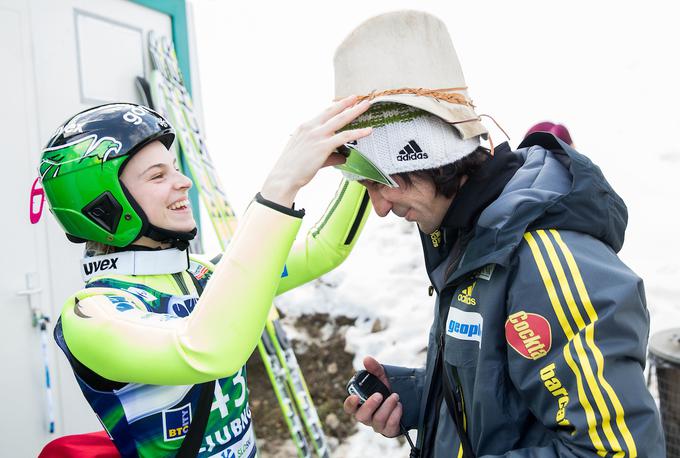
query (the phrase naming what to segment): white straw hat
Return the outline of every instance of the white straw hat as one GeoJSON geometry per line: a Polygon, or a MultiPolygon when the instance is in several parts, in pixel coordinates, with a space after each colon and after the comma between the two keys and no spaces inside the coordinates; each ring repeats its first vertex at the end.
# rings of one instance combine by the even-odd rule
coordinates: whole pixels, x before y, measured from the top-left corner
{"type": "Polygon", "coordinates": [[[431,15],[423,12],[406,10],[383,14],[367,20],[350,33],[337,49],[334,57],[335,77],[335,98],[339,99],[353,94],[368,96],[375,102],[394,102],[412,106],[426,111],[453,125],[464,140],[479,136],[486,136],[487,130],[481,123],[472,105],[459,61],[446,27],[442,21],[431,15]]]}

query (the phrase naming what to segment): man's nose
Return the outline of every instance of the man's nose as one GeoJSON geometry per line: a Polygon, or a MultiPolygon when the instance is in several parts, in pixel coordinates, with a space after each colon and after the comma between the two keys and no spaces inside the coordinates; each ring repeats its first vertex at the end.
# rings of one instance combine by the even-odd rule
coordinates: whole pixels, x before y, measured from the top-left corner
{"type": "Polygon", "coordinates": [[[368,192],[371,203],[375,211],[378,216],[382,217],[386,216],[389,212],[392,206],[390,202],[383,197],[377,190],[368,189],[368,192]]]}

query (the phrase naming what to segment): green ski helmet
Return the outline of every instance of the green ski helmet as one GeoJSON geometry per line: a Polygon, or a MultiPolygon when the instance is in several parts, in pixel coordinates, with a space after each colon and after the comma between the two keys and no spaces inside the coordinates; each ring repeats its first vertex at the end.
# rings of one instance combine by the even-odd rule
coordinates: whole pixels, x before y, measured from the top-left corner
{"type": "Polygon", "coordinates": [[[169,150],[175,138],[175,131],[162,116],[147,107],[129,103],[114,103],[88,109],[72,117],[60,126],[44,148],[39,169],[45,194],[52,212],[72,242],[80,243],[90,240],[118,247],[126,247],[142,236],[147,236],[157,241],[169,242],[184,250],[196,233],[196,229],[186,233],[171,231],[153,226],[139,205],[118,178],[127,160],[147,144],[158,140],[169,150]]]}

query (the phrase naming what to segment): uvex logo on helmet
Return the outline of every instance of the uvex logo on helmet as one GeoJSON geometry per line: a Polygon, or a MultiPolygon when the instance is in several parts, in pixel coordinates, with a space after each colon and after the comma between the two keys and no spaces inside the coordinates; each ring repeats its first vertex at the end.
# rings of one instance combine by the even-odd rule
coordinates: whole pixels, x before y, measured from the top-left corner
{"type": "Polygon", "coordinates": [[[552,342],[550,323],[541,315],[519,311],[509,316],[505,324],[505,331],[506,339],[512,348],[525,358],[535,360],[544,356],[549,352],[552,342]]]}

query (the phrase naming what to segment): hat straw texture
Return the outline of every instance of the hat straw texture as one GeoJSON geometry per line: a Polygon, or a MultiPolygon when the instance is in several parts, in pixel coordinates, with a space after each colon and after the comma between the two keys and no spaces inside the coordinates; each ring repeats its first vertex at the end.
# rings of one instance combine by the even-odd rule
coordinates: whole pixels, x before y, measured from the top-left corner
{"type": "Polygon", "coordinates": [[[335,98],[342,98],[353,94],[370,98],[375,102],[396,102],[412,106],[436,115],[448,123],[452,123],[464,139],[487,134],[474,109],[457,55],[445,24],[439,19],[427,13],[408,10],[386,13],[367,20],[352,31],[337,49],[334,57],[335,77],[335,98]]]}

